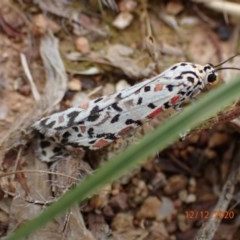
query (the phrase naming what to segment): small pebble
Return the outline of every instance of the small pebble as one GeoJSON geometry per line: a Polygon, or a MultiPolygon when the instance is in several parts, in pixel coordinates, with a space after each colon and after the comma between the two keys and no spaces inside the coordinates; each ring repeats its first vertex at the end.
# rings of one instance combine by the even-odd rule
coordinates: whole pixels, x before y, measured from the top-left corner
{"type": "Polygon", "coordinates": [[[119,8],[120,12],[131,12],[135,10],[137,6],[137,2],[133,0],[123,0],[125,1],[121,1],[119,5],[119,8]]]}
{"type": "Polygon", "coordinates": [[[76,78],[71,79],[68,83],[68,89],[71,91],[80,91],[82,89],[82,85],[80,80],[76,78]]]}
{"type": "Polygon", "coordinates": [[[122,30],[126,28],[132,23],[133,19],[133,15],[131,13],[127,12],[121,12],[115,19],[113,22],[113,26],[120,30],[122,30]]]}
{"type": "Polygon", "coordinates": [[[0,108],[0,120],[2,120],[6,119],[6,118],[8,114],[8,107],[5,105],[1,105],[0,108]]]}
{"type": "Polygon", "coordinates": [[[124,213],[118,213],[114,218],[111,225],[113,230],[122,230],[126,231],[127,229],[131,229],[135,228],[133,226],[133,216],[132,214],[124,213]]]}
{"type": "Polygon", "coordinates": [[[180,1],[171,1],[167,4],[166,9],[166,11],[168,14],[175,15],[179,14],[182,10],[183,12],[184,7],[180,1]]]}
{"type": "Polygon", "coordinates": [[[164,193],[168,195],[171,195],[176,193],[183,189],[185,189],[187,185],[187,178],[185,176],[179,175],[175,175],[171,177],[170,177],[167,182],[166,186],[164,188],[164,193]]]}
{"type": "Polygon", "coordinates": [[[22,86],[18,89],[18,92],[22,94],[24,96],[29,96],[31,93],[31,89],[30,85],[26,84],[22,86]]]}
{"type": "Polygon", "coordinates": [[[104,86],[103,91],[103,96],[108,95],[109,95],[115,92],[115,87],[112,83],[108,83],[104,86]]]}
{"type": "Polygon", "coordinates": [[[208,147],[211,148],[217,147],[225,144],[226,143],[230,142],[228,141],[230,140],[228,135],[224,133],[216,132],[210,137],[210,139],[208,143],[208,147]]]}
{"type": "Polygon", "coordinates": [[[188,194],[187,198],[186,198],[185,202],[189,204],[189,203],[193,203],[196,202],[197,198],[195,194],[188,194]]]}
{"type": "Polygon", "coordinates": [[[80,38],[77,38],[75,43],[76,47],[76,49],[80,52],[84,54],[88,54],[90,51],[89,43],[87,38],[83,37],[78,37],[80,38]]]}
{"type": "Polygon", "coordinates": [[[166,197],[162,197],[161,200],[161,206],[160,210],[158,214],[158,220],[162,221],[163,220],[166,218],[169,218],[175,211],[173,203],[171,199],[166,197]]]}
{"type": "Polygon", "coordinates": [[[116,85],[116,92],[118,92],[126,88],[130,87],[129,83],[125,80],[120,80],[116,85]]]}
{"type": "Polygon", "coordinates": [[[35,35],[43,35],[48,30],[46,29],[51,29],[53,33],[56,33],[61,30],[60,26],[53,21],[42,14],[37,14],[39,15],[34,16],[33,21],[33,28],[32,30],[35,35]]]}
{"type": "Polygon", "coordinates": [[[159,211],[161,207],[161,202],[157,197],[151,196],[144,201],[144,202],[140,208],[140,209],[137,213],[137,217],[140,218],[149,218],[154,219],[158,217],[159,211]]]}

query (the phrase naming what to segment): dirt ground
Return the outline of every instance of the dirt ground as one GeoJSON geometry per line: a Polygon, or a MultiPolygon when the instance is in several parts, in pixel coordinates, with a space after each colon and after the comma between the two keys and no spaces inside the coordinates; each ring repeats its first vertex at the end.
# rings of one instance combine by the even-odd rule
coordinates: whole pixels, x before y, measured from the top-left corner
{"type": "MultiPolygon", "coordinates": [[[[160,123],[162,118],[151,122],[128,139],[120,140],[97,154],[91,151],[81,152],[77,159],[72,159],[66,163],[64,159],[51,166],[40,161],[37,155],[31,125],[36,121],[49,114],[128,87],[157,74],[177,62],[186,61],[201,64],[211,63],[216,65],[239,52],[239,31],[240,1],[222,1],[212,5],[209,1],[157,1],[152,0],[86,1],[49,1],[19,1],[1,0],[0,5],[0,149],[1,168],[0,189],[0,238],[4,237],[41,212],[49,202],[59,197],[81,178],[93,171],[104,161],[108,160],[135,142],[160,123]],[[58,173],[73,177],[75,180],[68,181],[58,173]],[[56,172],[52,177],[50,172],[56,172]]],[[[239,147],[240,109],[236,103],[229,111],[214,119],[147,161],[132,173],[104,189],[80,206],[74,207],[65,214],[30,236],[28,239],[148,239],[152,240],[169,239],[173,240],[204,239],[228,240],[239,239],[239,195],[238,191],[239,147]]],[[[239,71],[226,70],[220,73],[220,84],[224,84],[233,79],[239,71]]],[[[226,65],[239,68],[240,57],[236,57],[226,65]]],[[[165,121],[173,113],[171,111],[162,117],[165,121]]]]}

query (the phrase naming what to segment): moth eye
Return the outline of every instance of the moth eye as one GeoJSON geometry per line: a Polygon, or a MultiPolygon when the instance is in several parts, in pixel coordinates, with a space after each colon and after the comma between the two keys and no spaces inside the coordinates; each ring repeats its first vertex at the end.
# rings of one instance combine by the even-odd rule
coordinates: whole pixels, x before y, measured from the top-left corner
{"type": "Polygon", "coordinates": [[[216,81],[217,79],[217,75],[214,73],[212,73],[208,75],[207,80],[208,83],[212,83],[216,81]]]}

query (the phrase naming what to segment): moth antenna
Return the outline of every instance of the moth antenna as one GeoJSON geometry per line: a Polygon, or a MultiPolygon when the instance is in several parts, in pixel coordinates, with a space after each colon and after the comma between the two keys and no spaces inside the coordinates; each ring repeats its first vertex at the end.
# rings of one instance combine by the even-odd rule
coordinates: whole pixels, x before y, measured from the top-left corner
{"type": "Polygon", "coordinates": [[[218,68],[213,71],[216,72],[220,70],[224,70],[228,69],[235,70],[240,70],[240,68],[232,67],[225,67],[221,68],[218,68]]]}
{"type": "Polygon", "coordinates": [[[238,53],[236,54],[224,61],[219,64],[214,66],[214,68],[216,68],[222,65],[231,60],[240,55],[240,53],[238,53]]]}

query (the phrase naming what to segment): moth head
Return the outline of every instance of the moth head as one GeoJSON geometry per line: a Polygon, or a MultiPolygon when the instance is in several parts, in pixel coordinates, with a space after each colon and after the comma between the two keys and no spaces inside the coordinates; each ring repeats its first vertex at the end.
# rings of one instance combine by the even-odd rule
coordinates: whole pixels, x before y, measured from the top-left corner
{"type": "Polygon", "coordinates": [[[205,84],[215,84],[213,83],[217,82],[218,78],[218,73],[216,71],[215,67],[211,64],[206,64],[205,66],[204,64],[203,70],[205,74],[204,81],[205,84]]]}
{"type": "Polygon", "coordinates": [[[211,84],[215,83],[218,79],[217,77],[218,75],[218,71],[223,70],[228,70],[226,69],[235,70],[240,70],[240,68],[232,67],[222,67],[223,65],[236,57],[240,55],[240,53],[238,53],[224,61],[217,65],[207,64],[203,67],[203,69],[206,75],[204,80],[205,84],[211,84]]]}

